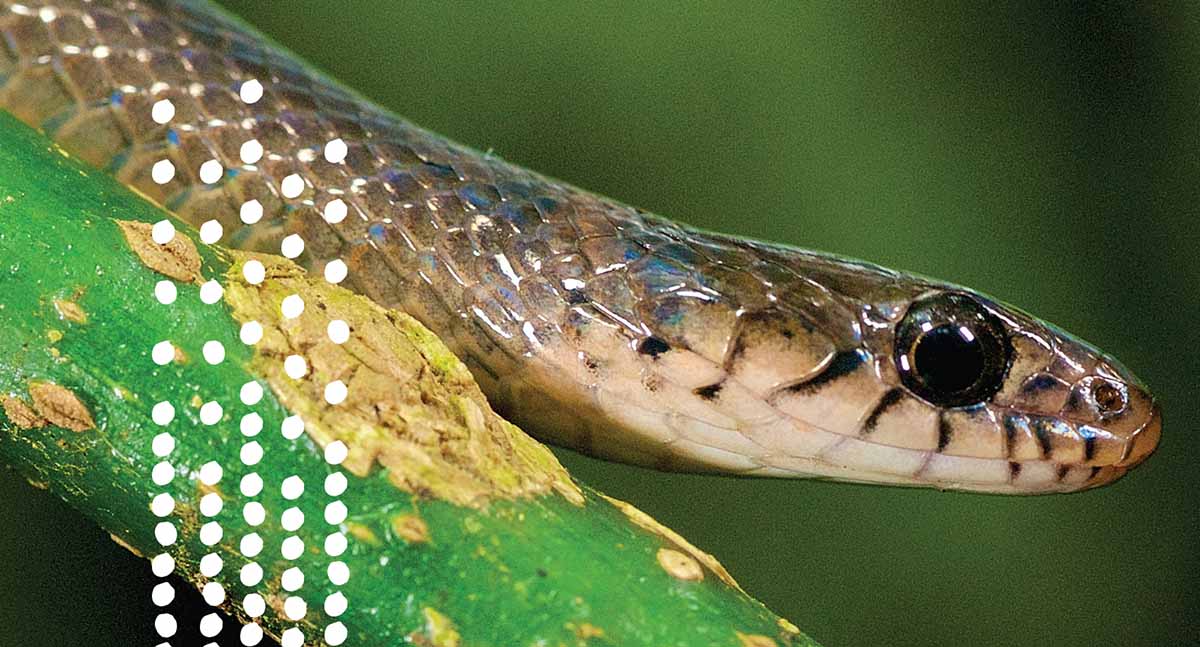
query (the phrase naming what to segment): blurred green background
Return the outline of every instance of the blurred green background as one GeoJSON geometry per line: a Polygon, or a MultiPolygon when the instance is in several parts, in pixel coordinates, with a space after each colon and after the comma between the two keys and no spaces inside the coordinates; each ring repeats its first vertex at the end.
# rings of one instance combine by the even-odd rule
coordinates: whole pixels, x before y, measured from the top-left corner
{"type": "MultiPolygon", "coordinates": [[[[559,453],[577,476],[615,496],[630,500],[719,557],[745,588],[829,647],[868,645],[1175,645],[1200,643],[1200,511],[1196,391],[1200,380],[1200,20],[1195,10],[1154,3],[1069,6],[949,4],[902,8],[790,3],[548,3],[490,4],[228,0],[226,6],[350,85],[417,123],[532,168],[696,225],[841,253],[970,285],[1050,319],[1121,358],[1159,394],[1165,410],[1165,440],[1156,456],[1117,485],[1078,495],[1008,498],[805,482],[740,480],[656,473],[559,453]]],[[[149,569],[61,504],[5,472],[0,479],[0,620],[9,632],[0,644],[61,645],[152,645],[149,569]]]]}

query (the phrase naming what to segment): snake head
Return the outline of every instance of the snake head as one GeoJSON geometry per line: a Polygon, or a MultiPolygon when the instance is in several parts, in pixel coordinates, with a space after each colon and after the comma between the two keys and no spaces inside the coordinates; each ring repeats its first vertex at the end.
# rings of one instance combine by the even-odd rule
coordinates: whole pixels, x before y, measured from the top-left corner
{"type": "MultiPolygon", "coordinates": [[[[889,386],[870,415],[868,427],[878,428],[892,409],[933,410],[937,433],[938,476],[927,472],[919,475],[939,487],[974,490],[1033,493],[1084,489],[1114,481],[1153,452],[1161,435],[1162,413],[1145,386],[1119,363],[1088,344],[1021,311],[964,289],[925,285],[864,308],[864,323],[876,332],[867,341],[876,356],[878,378],[889,386]]],[[[886,434],[875,434],[875,441],[887,442],[886,434]]]]}

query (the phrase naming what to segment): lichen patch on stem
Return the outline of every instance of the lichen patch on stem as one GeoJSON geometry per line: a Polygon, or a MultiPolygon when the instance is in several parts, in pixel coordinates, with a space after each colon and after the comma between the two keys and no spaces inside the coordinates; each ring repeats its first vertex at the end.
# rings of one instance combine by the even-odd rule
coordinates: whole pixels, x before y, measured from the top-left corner
{"type": "Polygon", "coordinates": [[[687,581],[703,581],[704,573],[700,565],[692,556],[677,550],[666,548],[660,548],[656,555],[657,560],[664,570],[675,578],[687,581]]]}
{"type": "Polygon", "coordinates": [[[48,421],[31,408],[23,401],[14,397],[6,397],[3,401],[3,408],[8,419],[19,428],[25,430],[44,427],[48,421]]]}
{"type": "Polygon", "coordinates": [[[518,498],[556,492],[577,505],[583,505],[583,493],[548,449],[493,412],[466,367],[428,331],[406,314],[383,308],[365,298],[306,275],[297,265],[278,257],[237,252],[226,276],[225,299],[238,322],[258,321],[264,334],[256,346],[252,369],[267,381],[283,405],[304,419],[306,431],[321,448],[338,439],[350,450],[342,467],[359,476],[366,476],[376,464],[386,469],[391,483],[408,492],[477,508],[496,498],[518,498]],[[310,371],[300,380],[292,379],[282,370],[285,357],[296,353],[305,357],[310,371]],[[241,268],[251,257],[263,263],[268,279],[255,286],[245,281],[241,268]],[[336,406],[324,402],[324,387],[337,379],[347,384],[348,398],[336,406]],[[341,345],[330,341],[326,330],[330,321],[340,319],[351,325],[350,339],[341,345]],[[285,320],[278,305],[293,293],[304,299],[304,315],[285,320]]]}
{"type": "Polygon", "coordinates": [[[54,301],[54,306],[60,317],[65,320],[80,324],[86,324],[88,320],[87,313],[74,301],[63,299],[58,299],[54,301]]]}
{"type": "Polygon", "coordinates": [[[759,634],[747,634],[739,631],[736,635],[742,647],[778,647],[777,641],[769,637],[759,634]]]}
{"type": "Polygon", "coordinates": [[[403,539],[410,544],[417,543],[426,543],[430,541],[428,526],[422,518],[415,514],[407,513],[397,515],[391,518],[391,522],[392,528],[396,535],[403,539]]]}
{"type": "Polygon", "coordinates": [[[167,244],[159,244],[152,239],[152,224],[138,221],[123,221],[117,220],[117,224],[121,229],[130,247],[144,264],[151,269],[170,278],[187,283],[201,283],[201,258],[194,243],[187,237],[178,232],[167,244]]]}
{"type": "Polygon", "coordinates": [[[29,385],[30,395],[33,401],[33,406],[37,413],[52,424],[72,431],[79,432],[95,429],[96,425],[90,411],[73,392],[57,384],[46,382],[34,382],[29,385]]]}

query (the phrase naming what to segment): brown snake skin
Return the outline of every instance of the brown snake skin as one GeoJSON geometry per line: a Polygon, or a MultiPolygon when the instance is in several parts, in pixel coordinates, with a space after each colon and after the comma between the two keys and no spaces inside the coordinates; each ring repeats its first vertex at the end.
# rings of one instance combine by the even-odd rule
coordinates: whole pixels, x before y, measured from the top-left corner
{"type": "Polygon", "coordinates": [[[206,3],[87,1],[0,3],[0,105],[68,150],[197,225],[216,219],[224,228],[224,244],[278,253],[282,237],[297,233],[306,244],[300,262],[317,271],[339,257],[349,266],[347,285],[388,306],[405,309],[437,333],[466,361],[497,408],[541,438],[603,456],[670,469],[702,469],[754,475],[801,476],[1000,492],[1070,491],[1113,481],[1147,456],[1157,444],[1162,420],[1150,394],[1127,370],[1091,347],[1032,317],[964,289],[842,258],[695,230],[534,173],[424,131],[357,97],[206,3]],[[896,329],[915,300],[948,292],[969,295],[999,323],[1009,354],[997,389],[978,403],[938,406],[905,387],[896,364],[896,329]],[[152,165],[166,158],[178,169],[171,181],[160,185],[151,178],[152,165]],[[324,156],[326,143],[337,138],[347,145],[346,159],[330,163],[324,156]],[[152,120],[152,106],[170,100],[175,116],[164,126],[152,120]],[[238,94],[251,79],[264,87],[262,98],[248,105],[238,94]],[[224,170],[212,185],[201,181],[199,168],[212,159],[224,170]],[[261,222],[244,225],[239,216],[253,200],[264,212],[261,222]],[[300,194],[286,197],[280,187],[294,174],[300,194]],[[250,139],[262,145],[262,159],[242,153],[250,139]]]}

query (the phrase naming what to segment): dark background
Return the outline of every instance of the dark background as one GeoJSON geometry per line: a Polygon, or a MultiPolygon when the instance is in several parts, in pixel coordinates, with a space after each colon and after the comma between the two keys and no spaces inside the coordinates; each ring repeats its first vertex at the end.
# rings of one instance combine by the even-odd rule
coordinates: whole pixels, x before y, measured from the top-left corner
{"type": "MultiPolygon", "coordinates": [[[[559,453],[577,476],[614,496],[630,500],[719,557],[747,590],[827,645],[1175,645],[1200,643],[1200,512],[1196,481],[1200,265],[1197,260],[1200,171],[1200,24],[1196,15],[1165,4],[987,8],[950,5],[895,9],[793,3],[571,4],[532,2],[501,5],[229,0],[226,6],[352,86],[417,123],[532,168],[692,224],[850,255],[971,285],[1058,323],[1123,360],[1157,392],[1165,409],[1164,441],[1156,457],[1113,486],[1077,495],[1011,498],[805,482],[739,480],[654,473],[559,453]]],[[[64,506],[5,472],[0,483],[0,619],[16,645],[153,645],[149,569],[64,506]]]]}

